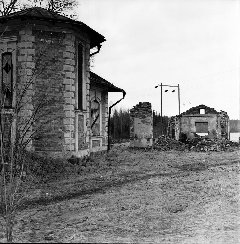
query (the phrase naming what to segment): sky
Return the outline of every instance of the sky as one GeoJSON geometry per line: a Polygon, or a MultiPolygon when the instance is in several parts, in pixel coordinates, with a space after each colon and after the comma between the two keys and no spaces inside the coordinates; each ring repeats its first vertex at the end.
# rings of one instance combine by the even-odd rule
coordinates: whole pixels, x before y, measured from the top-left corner
{"type": "MultiPolygon", "coordinates": [[[[103,78],[126,91],[126,98],[120,103],[117,108],[130,109],[140,102],[151,102],[153,110],[160,112],[161,104],[161,96],[160,87],[154,88],[159,84],[180,86],[180,101],[181,113],[190,108],[202,104],[214,108],[218,111],[223,110],[227,112],[231,119],[240,119],[240,80],[240,0],[103,0],[78,0],[78,19],[106,37],[99,54],[95,55],[92,70],[103,78]]],[[[163,90],[162,105],[163,115],[172,116],[178,114],[178,92],[167,91],[163,90]]],[[[110,105],[122,97],[122,93],[110,93],[109,98],[110,105]]]]}

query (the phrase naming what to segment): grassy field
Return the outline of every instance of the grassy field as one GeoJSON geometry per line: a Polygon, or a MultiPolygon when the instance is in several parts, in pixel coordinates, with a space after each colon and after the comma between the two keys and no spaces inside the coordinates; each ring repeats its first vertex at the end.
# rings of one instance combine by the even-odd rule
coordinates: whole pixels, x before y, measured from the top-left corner
{"type": "MultiPolygon", "coordinates": [[[[38,188],[31,191],[28,200],[18,213],[14,233],[14,242],[73,242],[148,243],[240,243],[240,192],[239,187],[240,151],[226,152],[211,152],[207,153],[170,151],[163,152],[155,151],[136,150],[130,149],[125,146],[115,146],[109,154],[94,157],[83,167],[76,166],[76,172],[68,177],[39,184],[38,188]]],[[[2,230],[0,241],[4,241],[2,230]]]]}

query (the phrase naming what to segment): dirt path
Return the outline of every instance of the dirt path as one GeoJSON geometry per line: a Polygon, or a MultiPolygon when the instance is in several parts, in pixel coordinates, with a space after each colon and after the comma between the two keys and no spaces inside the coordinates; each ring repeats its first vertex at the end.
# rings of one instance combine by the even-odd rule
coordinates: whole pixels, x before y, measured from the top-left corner
{"type": "Polygon", "coordinates": [[[149,152],[129,150],[121,148],[115,150],[106,160],[111,163],[108,168],[79,178],[50,184],[44,189],[51,197],[44,204],[22,210],[18,216],[15,231],[15,241],[22,242],[100,242],[161,243],[240,243],[240,207],[239,175],[240,169],[239,152],[204,153],[164,152],[149,152]]]}

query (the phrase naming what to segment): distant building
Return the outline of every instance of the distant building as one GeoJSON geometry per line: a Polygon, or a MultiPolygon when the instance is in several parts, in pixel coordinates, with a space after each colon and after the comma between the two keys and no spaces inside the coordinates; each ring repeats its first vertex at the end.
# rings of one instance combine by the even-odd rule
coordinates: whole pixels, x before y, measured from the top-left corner
{"type": "Polygon", "coordinates": [[[229,123],[229,117],[226,112],[222,111],[218,112],[213,108],[208,107],[204,105],[199,105],[188,110],[177,116],[171,117],[168,127],[168,134],[169,136],[178,140],[183,137],[187,139],[193,139],[196,135],[203,136],[207,136],[211,138],[224,138],[229,139],[230,132],[229,123]]]}

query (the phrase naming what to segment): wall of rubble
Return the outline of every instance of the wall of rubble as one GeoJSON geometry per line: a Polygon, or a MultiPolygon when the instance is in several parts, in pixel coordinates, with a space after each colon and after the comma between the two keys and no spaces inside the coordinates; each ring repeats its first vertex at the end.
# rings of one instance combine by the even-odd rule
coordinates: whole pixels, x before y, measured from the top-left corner
{"type": "Polygon", "coordinates": [[[130,111],[130,147],[142,147],[144,148],[148,147],[152,147],[153,143],[153,118],[151,106],[151,103],[147,102],[140,102],[140,103],[133,107],[130,111]]]}
{"type": "Polygon", "coordinates": [[[218,114],[218,125],[220,132],[220,136],[221,138],[230,139],[230,124],[229,117],[227,113],[228,112],[222,111],[221,110],[218,114]]]}

